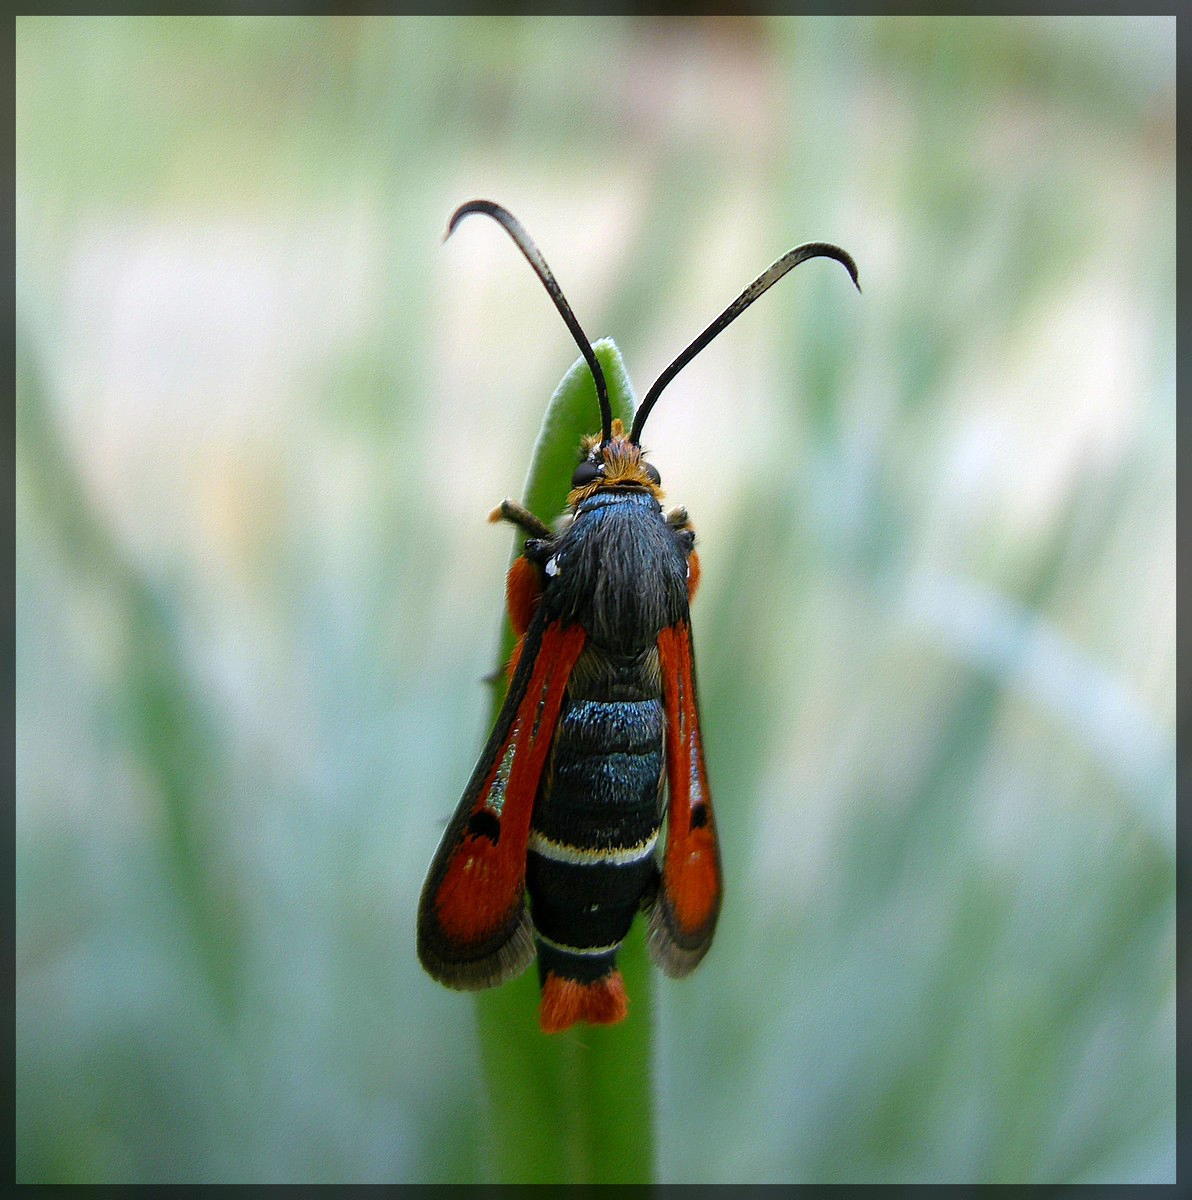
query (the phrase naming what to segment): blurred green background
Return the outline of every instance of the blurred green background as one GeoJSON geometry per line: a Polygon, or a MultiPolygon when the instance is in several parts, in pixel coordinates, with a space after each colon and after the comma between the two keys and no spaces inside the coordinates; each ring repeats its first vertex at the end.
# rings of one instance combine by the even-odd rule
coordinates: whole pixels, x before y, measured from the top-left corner
{"type": "Polygon", "coordinates": [[[694,609],[705,735],[723,842],[728,895],[714,952],[690,981],[656,983],[658,1180],[669,1182],[1117,1182],[1174,1180],[1175,18],[53,18],[17,20],[17,1086],[20,1181],[467,1181],[484,1177],[476,1130],[484,1120],[473,1003],[423,976],[413,952],[413,915],[424,870],[482,744],[510,534],[484,523],[492,504],[520,491],[542,409],[576,351],[539,285],[499,229],[476,219],[439,245],[451,208],[477,195],[509,205],[538,241],[589,334],[617,338],[639,390],[757,273],[798,241],[838,241],[859,261],[862,297],[831,262],[801,266],[678,377],[650,421],[648,443],[672,501],[689,507],[699,533],[705,583],[694,609]]]}

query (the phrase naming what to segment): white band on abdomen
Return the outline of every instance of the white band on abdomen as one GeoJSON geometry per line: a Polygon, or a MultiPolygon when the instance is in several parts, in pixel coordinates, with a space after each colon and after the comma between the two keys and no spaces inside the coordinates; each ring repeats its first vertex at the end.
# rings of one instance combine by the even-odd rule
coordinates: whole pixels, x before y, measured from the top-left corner
{"type": "Polygon", "coordinates": [[[657,830],[643,841],[631,847],[587,848],[578,847],[556,841],[532,829],[529,841],[529,849],[550,860],[577,865],[607,864],[612,865],[629,865],[643,860],[651,855],[657,842],[657,830]]]}

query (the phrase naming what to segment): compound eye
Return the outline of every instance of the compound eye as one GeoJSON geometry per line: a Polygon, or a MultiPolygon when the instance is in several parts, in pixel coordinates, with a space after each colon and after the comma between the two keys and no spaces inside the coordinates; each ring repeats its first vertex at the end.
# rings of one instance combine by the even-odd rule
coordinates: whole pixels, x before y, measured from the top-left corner
{"type": "Polygon", "coordinates": [[[572,488],[585,487],[595,482],[601,475],[600,465],[590,460],[585,460],[578,465],[573,474],[572,481],[572,488]]]}
{"type": "Polygon", "coordinates": [[[658,470],[650,463],[643,461],[642,466],[644,471],[647,476],[656,486],[661,484],[661,479],[658,470]]]}

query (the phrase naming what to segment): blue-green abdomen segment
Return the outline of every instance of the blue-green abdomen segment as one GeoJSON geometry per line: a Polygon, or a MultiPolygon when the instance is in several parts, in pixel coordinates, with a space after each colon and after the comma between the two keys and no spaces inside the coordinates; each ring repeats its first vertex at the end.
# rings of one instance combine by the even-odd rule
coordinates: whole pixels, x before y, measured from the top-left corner
{"type": "Polygon", "coordinates": [[[553,760],[534,811],[527,865],[527,885],[538,946],[539,970],[586,983],[609,973],[615,962],[615,954],[656,874],[654,848],[659,828],[659,784],[663,767],[662,746],[664,719],[660,698],[625,700],[568,699],[564,706],[556,733],[553,760]]]}

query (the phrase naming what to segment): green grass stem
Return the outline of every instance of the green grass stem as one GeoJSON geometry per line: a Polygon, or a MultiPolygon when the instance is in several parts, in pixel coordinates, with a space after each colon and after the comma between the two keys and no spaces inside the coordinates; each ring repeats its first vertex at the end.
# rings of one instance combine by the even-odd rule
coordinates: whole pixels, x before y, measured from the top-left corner
{"type": "MultiPolygon", "coordinates": [[[[477,995],[477,1014],[489,1110],[486,1129],[490,1178],[499,1183],[647,1183],[654,1176],[651,979],[640,922],[622,950],[619,963],[631,1001],[627,1020],[613,1028],[578,1026],[559,1035],[543,1035],[537,1023],[538,991],[536,972],[532,969],[512,983],[477,995]]],[[[563,513],[582,436],[598,431],[598,408],[591,374],[582,357],[569,369],[550,400],[535,446],[523,494],[526,506],[548,524],[563,513]]],[[[609,339],[593,345],[607,379],[614,415],[629,423],[634,410],[634,395],[619,352],[609,339]]],[[[504,669],[514,639],[507,617],[503,622],[493,706],[494,718],[506,691],[504,669]]],[[[523,536],[519,534],[514,554],[519,553],[523,536]]]]}

